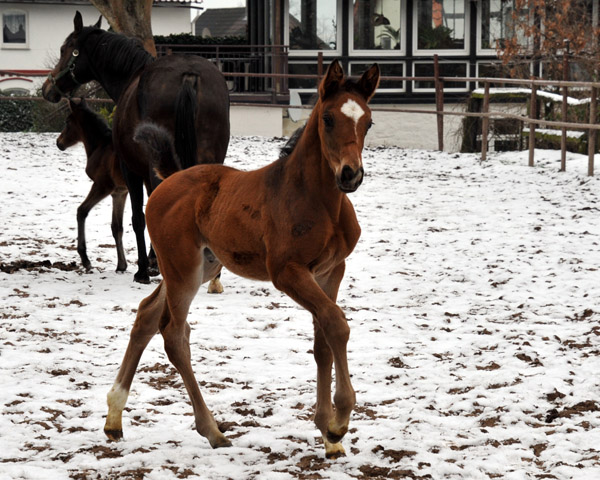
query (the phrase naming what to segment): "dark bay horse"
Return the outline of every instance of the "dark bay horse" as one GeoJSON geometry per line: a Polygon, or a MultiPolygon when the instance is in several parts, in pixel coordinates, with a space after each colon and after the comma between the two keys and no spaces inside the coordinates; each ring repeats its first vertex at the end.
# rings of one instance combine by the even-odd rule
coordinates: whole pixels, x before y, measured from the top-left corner
{"type": "Polygon", "coordinates": [[[116,246],[118,259],[117,272],[126,271],[127,265],[122,242],[123,228],[123,213],[127,195],[127,189],[120,166],[113,148],[112,131],[104,119],[98,114],[91,110],[83,99],[69,99],[70,113],[66,119],[65,126],[56,141],[58,148],[63,151],[82,141],[85,148],[87,159],[85,171],[88,176],[93,182],[92,186],[86,198],[77,210],[78,241],[77,249],[83,265],[87,270],[91,269],[91,263],[87,255],[85,231],[85,221],[92,208],[108,195],[112,196],[113,207],[111,227],[116,246]]]}
{"type": "Polygon", "coordinates": [[[132,205],[132,223],[136,236],[138,251],[138,270],[133,279],[143,283],[149,283],[149,264],[144,236],[145,220],[143,209],[144,185],[150,193],[159,182],[149,164],[148,158],[133,140],[134,129],[142,121],[151,121],[163,127],[173,136],[176,152],[185,168],[196,164],[223,163],[229,142],[229,95],[224,77],[211,62],[201,57],[170,55],[155,59],[142,47],[141,42],[123,35],[107,32],[99,28],[100,20],[95,26],[84,27],[81,15],[78,11],[74,19],[74,30],[61,46],[60,59],[43,84],[42,92],[45,99],[54,102],[68,96],[80,85],[95,80],[100,83],[117,105],[113,126],[114,147],[123,170],[132,205]]]}
{"type": "MultiPolygon", "coordinates": [[[[163,280],[153,293],[141,302],[123,361],[114,384],[108,395],[108,413],[104,431],[111,440],[122,438],[122,414],[141,355],[151,338],[160,330],[168,357],[181,375],[192,402],[197,431],[207,438],[213,448],[229,446],[230,442],[219,430],[216,422],[204,402],[192,369],[189,343],[190,327],[187,320],[190,305],[201,284],[211,279],[223,266],[241,276],[262,281],[269,281],[312,314],[314,327],[314,355],[317,365],[317,397],[315,422],[323,436],[327,457],[334,457],[345,454],[340,441],[348,429],[350,415],[355,405],[355,394],[350,380],[346,348],[350,331],[345,315],[335,302],[345,269],[345,259],[353,250],[360,236],[360,228],[352,204],[346,194],[356,191],[363,179],[362,152],[365,136],[372,122],[368,102],[379,84],[379,67],[375,64],[356,82],[346,79],[339,62],[333,61],[319,87],[319,98],[304,130],[290,154],[259,170],[245,172],[223,166],[209,165],[195,166],[168,176],[150,197],[146,210],[149,234],[155,249],[163,280]],[[332,364],[336,372],[334,405],[331,398],[332,364]]],[[[171,149],[165,148],[157,155],[158,169],[164,176],[172,172],[171,149]]],[[[154,130],[169,134],[157,126],[154,130]]]]}

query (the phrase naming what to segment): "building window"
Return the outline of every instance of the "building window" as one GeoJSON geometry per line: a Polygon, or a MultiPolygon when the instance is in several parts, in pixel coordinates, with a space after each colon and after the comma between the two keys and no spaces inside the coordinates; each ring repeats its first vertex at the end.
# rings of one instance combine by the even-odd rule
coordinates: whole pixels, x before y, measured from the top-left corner
{"type": "Polygon", "coordinates": [[[465,43],[467,22],[466,7],[466,0],[417,0],[417,13],[416,17],[417,25],[417,50],[425,51],[438,50],[455,50],[464,51],[466,47],[465,43]]]}
{"type": "MultiPolygon", "coordinates": [[[[439,65],[440,76],[448,78],[451,77],[463,78],[467,76],[467,63],[459,62],[440,62],[439,65]]],[[[434,64],[429,62],[426,63],[414,62],[414,77],[434,77],[434,64]]],[[[464,81],[450,81],[446,80],[444,83],[444,91],[467,91],[469,88],[469,83],[464,81]]],[[[428,81],[416,80],[413,89],[416,92],[430,92],[435,91],[435,84],[433,80],[428,81]]]]}
{"type": "Polygon", "coordinates": [[[403,37],[404,33],[402,0],[354,0],[353,4],[351,24],[353,30],[351,47],[355,53],[364,50],[376,50],[381,53],[387,51],[396,55],[405,49],[403,37]]]}
{"type": "Polygon", "coordinates": [[[11,11],[9,12],[3,13],[2,18],[3,27],[2,46],[6,48],[22,48],[27,47],[28,42],[27,33],[27,16],[25,12],[17,11],[11,11]]]}
{"type": "Polygon", "coordinates": [[[289,0],[288,30],[290,50],[320,50],[333,53],[338,49],[338,11],[337,2],[329,0],[289,0]]]}
{"type": "MultiPolygon", "coordinates": [[[[288,70],[289,74],[298,75],[318,75],[318,63],[300,63],[290,62],[288,65],[288,70]]],[[[290,78],[288,84],[290,89],[295,89],[316,91],[318,83],[318,80],[314,79],[290,78]]],[[[324,64],[324,70],[326,67],[324,64]]]]}
{"type": "Polygon", "coordinates": [[[527,40],[523,34],[523,30],[522,26],[527,24],[527,20],[530,16],[529,10],[526,4],[518,10],[515,5],[515,0],[481,0],[481,16],[478,25],[480,31],[479,40],[479,48],[483,50],[494,50],[498,47],[502,48],[506,40],[509,40],[515,37],[520,45],[527,45],[527,40]],[[516,27],[520,24],[521,28],[516,27]]]}
{"type": "MultiPolygon", "coordinates": [[[[405,64],[402,62],[392,62],[378,61],[382,77],[401,77],[405,76],[405,64]]],[[[382,93],[405,92],[405,82],[401,80],[382,80],[378,88],[378,93],[382,93]]],[[[357,76],[361,75],[372,66],[372,62],[355,62],[353,60],[350,64],[350,75],[357,76]]]]}

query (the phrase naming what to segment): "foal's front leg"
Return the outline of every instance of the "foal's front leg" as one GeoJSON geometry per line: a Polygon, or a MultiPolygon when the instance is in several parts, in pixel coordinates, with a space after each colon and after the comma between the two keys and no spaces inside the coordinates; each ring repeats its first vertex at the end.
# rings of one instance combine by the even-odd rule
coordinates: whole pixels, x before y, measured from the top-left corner
{"type": "Polygon", "coordinates": [[[335,268],[333,273],[321,282],[327,294],[318,284],[311,273],[305,267],[291,264],[284,267],[274,278],[274,285],[312,313],[315,324],[315,358],[318,367],[317,390],[317,409],[314,421],[324,437],[327,457],[336,457],[344,453],[343,447],[339,443],[348,430],[349,418],[355,404],[355,394],[351,384],[347,361],[346,349],[350,330],[343,312],[334,302],[344,270],[343,264],[335,268]],[[331,368],[332,360],[335,365],[336,373],[336,388],[334,398],[335,412],[331,405],[331,368]]]}

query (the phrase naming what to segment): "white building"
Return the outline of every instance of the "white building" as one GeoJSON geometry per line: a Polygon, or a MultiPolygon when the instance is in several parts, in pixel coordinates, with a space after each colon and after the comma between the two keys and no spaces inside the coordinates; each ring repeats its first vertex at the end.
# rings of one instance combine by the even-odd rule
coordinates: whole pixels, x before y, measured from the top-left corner
{"type": "MultiPolygon", "coordinates": [[[[82,0],[65,1],[57,0],[28,0],[14,1],[0,0],[0,15],[2,22],[3,32],[0,38],[0,89],[4,92],[17,92],[22,93],[33,92],[40,86],[49,70],[54,66],[59,57],[59,50],[64,40],[73,30],[73,19],[77,9],[81,12],[85,24],[90,25],[96,23],[100,14],[88,1],[82,0]]],[[[178,33],[191,33],[190,6],[197,2],[172,0],[155,0],[152,15],[152,30],[155,35],[166,35],[178,33]]],[[[103,19],[102,28],[108,28],[108,23],[103,19]]]]}

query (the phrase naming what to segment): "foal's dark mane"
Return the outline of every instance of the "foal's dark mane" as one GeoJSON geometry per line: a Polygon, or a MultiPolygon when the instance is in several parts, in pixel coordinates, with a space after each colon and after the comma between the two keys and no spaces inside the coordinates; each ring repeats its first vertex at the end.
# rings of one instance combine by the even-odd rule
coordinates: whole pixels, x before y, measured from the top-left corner
{"type": "Polygon", "coordinates": [[[96,136],[102,138],[103,141],[112,141],[112,130],[109,126],[105,119],[99,114],[95,112],[87,107],[83,107],[85,115],[85,121],[89,124],[85,126],[91,129],[89,130],[94,132],[96,136]]]}

